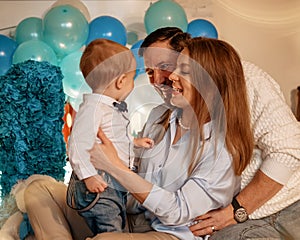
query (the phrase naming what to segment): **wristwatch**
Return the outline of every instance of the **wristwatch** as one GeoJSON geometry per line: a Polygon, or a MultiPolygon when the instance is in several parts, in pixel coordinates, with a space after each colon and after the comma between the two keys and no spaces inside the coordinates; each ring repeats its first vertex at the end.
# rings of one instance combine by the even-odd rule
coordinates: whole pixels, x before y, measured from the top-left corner
{"type": "Polygon", "coordinates": [[[246,221],[248,218],[248,214],[245,208],[241,206],[235,197],[234,197],[231,204],[232,204],[232,205],[234,209],[233,214],[234,212],[234,218],[238,223],[242,223],[246,221]]]}

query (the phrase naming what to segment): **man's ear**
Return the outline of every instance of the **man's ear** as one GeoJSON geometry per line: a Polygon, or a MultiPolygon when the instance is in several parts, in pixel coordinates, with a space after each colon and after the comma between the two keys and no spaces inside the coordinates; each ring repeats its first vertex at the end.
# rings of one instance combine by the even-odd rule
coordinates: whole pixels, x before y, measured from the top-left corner
{"type": "Polygon", "coordinates": [[[121,89],[124,85],[125,83],[126,85],[125,81],[126,83],[126,78],[127,78],[126,74],[123,74],[119,76],[116,81],[116,87],[117,89],[121,89]]]}

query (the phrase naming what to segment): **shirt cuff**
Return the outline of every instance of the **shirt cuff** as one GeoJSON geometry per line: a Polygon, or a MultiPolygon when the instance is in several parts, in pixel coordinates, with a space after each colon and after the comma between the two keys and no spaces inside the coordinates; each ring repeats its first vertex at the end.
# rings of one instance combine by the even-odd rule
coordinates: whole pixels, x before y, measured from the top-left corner
{"type": "MultiPolygon", "coordinates": [[[[293,173],[292,169],[288,167],[285,163],[281,162],[280,161],[279,163],[277,158],[276,160],[271,156],[264,160],[260,169],[263,173],[277,182],[283,185],[285,185],[288,181],[292,175],[293,173]]],[[[290,158],[290,157],[283,154],[281,159],[279,160],[287,162],[287,159],[290,158]]],[[[278,156],[276,153],[276,157],[278,158],[278,156]]]]}
{"type": "Polygon", "coordinates": [[[147,198],[145,200],[142,205],[150,211],[154,213],[158,213],[159,212],[163,209],[167,209],[170,204],[169,201],[163,201],[163,199],[162,199],[165,193],[165,190],[155,185],[153,185],[153,187],[147,198]]]}
{"type": "Polygon", "coordinates": [[[97,170],[94,168],[77,168],[79,169],[74,169],[74,171],[76,174],[79,180],[85,179],[89,177],[94,176],[98,174],[97,170]]]}

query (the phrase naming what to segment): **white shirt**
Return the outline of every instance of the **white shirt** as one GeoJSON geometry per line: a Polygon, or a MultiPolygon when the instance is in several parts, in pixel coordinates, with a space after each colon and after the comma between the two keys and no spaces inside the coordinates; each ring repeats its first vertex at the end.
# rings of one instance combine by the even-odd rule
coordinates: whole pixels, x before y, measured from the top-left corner
{"type": "MultiPolygon", "coordinates": [[[[251,120],[256,148],[251,162],[242,174],[242,188],[246,186],[251,180],[257,171],[259,169],[272,179],[284,185],[284,186],[277,194],[249,216],[252,220],[268,216],[279,211],[297,201],[300,200],[300,124],[296,119],[286,102],[278,84],[272,78],[272,77],[253,64],[248,62],[243,62],[243,67],[245,75],[251,116],[251,120]]],[[[257,191],[263,191],[263,189],[257,189],[257,191]]]]}
{"type": "MultiPolygon", "coordinates": [[[[212,123],[208,123],[204,125],[205,146],[199,162],[190,176],[188,176],[188,168],[191,157],[190,154],[191,150],[188,131],[176,144],[172,144],[176,128],[176,113],[173,111],[170,121],[170,128],[166,133],[162,141],[152,149],[144,149],[142,154],[141,165],[138,173],[143,177],[155,185],[142,205],[147,209],[145,213],[146,217],[151,220],[151,225],[156,231],[167,232],[185,240],[192,239],[202,239],[193,235],[188,228],[188,224],[192,222],[194,218],[211,210],[226,206],[231,202],[232,198],[240,189],[240,178],[234,174],[232,159],[222,141],[218,141],[216,153],[215,150],[215,141],[212,123]]],[[[144,136],[151,137],[152,127],[150,127],[157,118],[161,111],[159,106],[151,112],[144,131],[144,136]]]]}
{"type": "Polygon", "coordinates": [[[100,127],[106,135],[113,143],[117,151],[120,158],[127,167],[132,167],[133,158],[134,156],[132,142],[127,130],[129,124],[129,120],[126,113],[118,111],[113,105],[113,102],[117,102],[116,100],[107,96],[98,94],[84,94],[82,103],[76,115],[69,142],[68,153],[71,165],[74,171],[80,180],[97,174],[96,170],[90,161],[90,154],[88,152],[96,141],[100,141],[97,137],[98,128],[100,127]]]}

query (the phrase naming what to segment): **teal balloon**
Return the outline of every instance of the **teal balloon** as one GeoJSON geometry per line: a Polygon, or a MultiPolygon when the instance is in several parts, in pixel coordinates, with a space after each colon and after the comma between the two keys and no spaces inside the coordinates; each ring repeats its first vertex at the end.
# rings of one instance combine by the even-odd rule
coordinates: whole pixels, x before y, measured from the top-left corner
{"type": "Polygon", "coordinates": [[[80,96],[76,98],[68,97],[68,100],[67,100],[71,105],[73,109],[77,112],[78,112],[80,105],[83,101],[83,96],[80,96]]]}
{"type": "Polygon", "coordinates": [[[50,45],[59,57],[63,57],[75,51],[80,49],[85,43],[87,39],[89,31],[89,26],[87,21],[84,15],[76,8],[69,5],[60,5],[49,10],[46,14],[43,20],[43,28],[44,38],[46,42],[50,45]]]}
{"type": "Polygon", "coordinates": [[[187,31],[193,38],[196,37],[202,37],[213,38],[217,39],[218,37],[218,33],[215,27],[210,21],[203,19],[195,19],[188,24],[188,28],[187,31]]]}
{"type": "Polygon", "coordinates": [[[13,55],[17,47],[17,45],[16,41],[4,35],[0,34],[0,76],[5,74],[10,67],[11,67],[13,55]]]}
{"type": "Polygon", "coordinates": [[[147,34],[149,34],[159,28],[164,27],[177,27],[181,29],[181,30],[185,32],[187,30],[188,22],[186,14],[183,8],[177,3],[171,0],[160,0],[150,5],[150,7],[148,8],[144,17],[144,23],[147,34]]]}
{"type": "Polygon", "coordinates": [[[33,40],[43,40],[43,33],[42,20],[41,18],[33,17],[23,19],[17,26],[16,29],[15,38],[18,45],[26,41],[33,40]]]}
{"type": "Polygon", "coordinates": [[[83,92],[84,93],[91,92],[90,88],[85,81],[79,66],[82,53],[81,51],[76,51],[68,55],[63,58],[60,64],[60,67],[64,76],[63,81],[63,85],[64,93],[70,97],[75,99],[78,98],[82,97],[83,92]]]}
{"type": "Polygon", "coordinates": [[[20,44],[15,51],[13,57],[12,61],[13,63],[14,64],[26,61],[27,60],[34,60],[39,62],[46,61],[54,65],[57,65],[57,59],[56,55],[54,51],[49,45],[42,41],[38,40],[30,40],[20,44]]]}
{"type": "Polygon", "coordinates": [[[134,43],[138,41],[138,37],[137,33],[130,31],[131,32],[127,32],[127,42],[129,45],[133,45],[134,43]]]}

